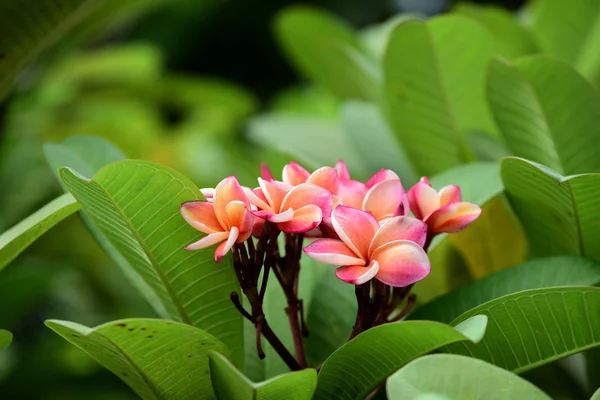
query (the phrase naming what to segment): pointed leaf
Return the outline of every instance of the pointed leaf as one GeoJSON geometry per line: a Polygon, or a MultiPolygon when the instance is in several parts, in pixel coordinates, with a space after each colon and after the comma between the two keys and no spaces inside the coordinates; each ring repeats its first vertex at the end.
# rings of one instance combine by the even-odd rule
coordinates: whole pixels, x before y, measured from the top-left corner
{"type": "Polygon", "coordinates": [[[201,234],[186,223],[179,213],[181,202],[200,199],[200,190],[184,176],[173,170],[150,162],[127,160],[111,164],[97,173],[91,181],[81,178],[65,167],[58,171],[62,181],[78,200],[91,220],[106,236],[137,272],[155,292],[172,318],[200,328],[220,339],[231,349],[236,364],[240,365],[243,358],[242,320],[240,315],[229,300],[229,294],[237,289],[234,273],[228,257],[219,264],[214,262],[214,249],[186,252],[183,248],[199,239],[201,234]]]}
{"type": "Polygon", "coordinates": [[[425,22],[409,21],[398,25],[391,34],[383,63],[385,96],[387,116],[417,172],[423,175],[432,175],[473,159],[464,136],[467,132],[478,131],[493,133],[495,129],[485,100],[484,87],[484,75],[486,66],[494,51],[494,38],[477,22],[461,16],[442,16],[425,22]]]}
{"type": "Polygon", "coordinates": [[[6,348],[11,344],[13,336],[10,332],[2,329],[0,329],[0,351],[4,350],[6,348]]]}
{"type": "Polygon", "coordinates": [[[64,194],[49,203],[31,215],[0,235],[0,271],[3,269],[31,244],[41,236],[57,224],[80,209],[81,207],[72,195],[68,194],[64,194]]]}
{"type": "Polygon", "coordinates": [[[523,226],[528,237],[532,254],[536,256],[567,255],[578,255],[600,262],[600,226],[597,207],[597,200],[600,196],[600,174],[587,174],[568,177],[564,177],[543,166],[527,160],[516,158],[507,158],[502,161],[501,168],[502,178],[509,202],[523,226]]]}
{"type": "Polygon", "coordinates": [[[455,328],[439,323],[424,321],[411,321],[387,324],[367,330],[335,351],[324,363],[320,372],[315,399],[351,399],[364,398],[391,374],[410,361],[450,343],[468,340],[479,340],[485,331],[487,321],[485,317],[477,316],[464,324],[455,328]]]}
{"type": "Polygon", "coordinates": [[[421,399],[423,395],[438,395],[447,398],[465,400],[504,400],[517,399],[540,400],[551,400],[544,392],[525,380],[514,374],[477,359],[454,355],[444,354],[435,354],[420,358],[410,363],[392,375],[388,380],[386,386],[389,400],[414,400],[421,399]]]}
{"type": "Polygon", "coordinates": [[[307,7],[292,7],[279,14],[275,23],[276,32],[281,45],[300,71],[319,85],[328,89],[342,99],[351,98],[377,100],[379,91],[379,70],[373,60],[363,52],[354,33],[344,21],[331,14],[307,7]]]}
{"type": "Polygon", "coordinates": [[[184,399],[214,399],[211,383],[208,355],[211,350],[229,355],[229,351],[224,344],[204,331],[188,325],[157,319],[125,319],[90,328],[72,322],[53,320],[46,321],[46,325],[65,339],[85,352],[125,382],[143,399],[159,400],[184,399]]]}
{"type": "Polygon", "coordinates": [[[541,49],[544,52],[561,59],[575,66],[582,74],[595,83],[600,83],[600,48],[598,44],[600,40],[600,2],[584,0],[573,0],[566,2],[559,0],[538,1],[539,4],[534,8],[533,17],[533,29],[539,40],[541,49]],[[573,29],[557,29],[557,26],[566,27],[573,27],[573,29]]]}
{"type": "Polygon", "coordinates": [[[256,383],[252,382],[240,372],[222,355],[211,351],[209,355],[210,368],[210,372],[214,390],[218,399],[239,400],[277,400],[281,399],[302,400],[310,400],[315,390],[317,382],[317,375],[315,369],[307,369],[280,375],[264,382],[256,383]]]}
{"type": "Polygon", "coordinates": [[[495,60],[491,63],[487,79],[487,94],[490,106],[501,133],[513,154],[542,164],[562,174],[575,174],[593,172],[600,172],[600,160],[597,156],[600,133],[600,96],[590,84],[567,64],[542,56],[535,56],[522,59],[512,64],[502,60],[495,60]],[[569,103],[563,102],[568,97],[569,103]]]}
{"type": "Polygon", "coordinates": [[[449,323],[464,312],[499,297],[524,290],[548,287],[584,285],[595,285],[600,282],[600,265],[584,258],[563,256],[546,258],[529,261],[481,279],[438,298],[418,309],[410,315],[410,319],[421,319],[432,320],[449,323]]]}
{"type": "Polygon", "coordinates": [[[590,287],[557,287],[527,290],[504,296],[480,305],[462,314],[451,325],[461,323],[475,315],[488,315],[489,322],[485,337],[477,346],[461,343],[450,345],[444,348],[445,352],[468,355],[486,361],[515,373],[520,373],[568,356],[600,345],[600,288],[590,287]]]}

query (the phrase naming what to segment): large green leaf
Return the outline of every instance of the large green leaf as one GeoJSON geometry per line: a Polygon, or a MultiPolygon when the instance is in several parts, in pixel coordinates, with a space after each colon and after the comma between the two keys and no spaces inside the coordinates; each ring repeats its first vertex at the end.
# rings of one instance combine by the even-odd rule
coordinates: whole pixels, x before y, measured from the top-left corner
{"type": "Polygon", "coordinates": [[[206,332],[188,325],[157,319],[127,319],[112,322],[92,328],[66,321],[50,320],[45,323],[48,327],[85,352],[128,384],[144,400],[198,399],[214,399],[210,376],[208,355],[211,350],[229,355],[229,351],[224,344],[206,332]]]}
{"type": "Polygon", "coordinates": [[[590,400],[600,400],[600,389],[598,389],[593,395],[590,400]]]}
{"type": "Polygon", "coordinates": [[[382,168],[390,169],[398,173],[404,185],[412,185],[418,180],[410,164],[404,151],[379,110],[375,105],[369,103],[357,101],[349,101],[343,104],[341,112],[343,129],[348,139],[362,159],[369,174],[374,174],[382,168]]]}
{"type": "Polygon", "coordinates": [[[475,315],[488,315],[489,322],[485,337],[477,346],[459,343],[446,346],[445,351],[457,354],[464,354],[484,360],[515,373],[520,373],[565,357],[600,345],[600,288],[590,287],[557,287],[526,290],[501,297],[478,306],[464,313],[451,324],[459,324],[475,315]]]}
{"type": "Polygon", "coordinates": [[[6,95],[11,88],[18,74],[41,53],[56,42],[71,33],[73,29],[83,26],[87,28],[104,24],[107,20],[130,15],[138,9],[160,2],[157,0],[137,0],[126,2],[111,0],[102,1],[90,0],[70,0],[66,1],[52,0],[7,0],[0,3],[0,101],[6,95]]]}
{"type": "Polygon", "coordinates": [[[498,163],[484,162],[477,162],[459,166],[435,175],[429,179],[432,186],[437,190],[449,185],[456,185],[460,187],[463,201],[470,202],[482,206],[491,200],[503,190],[500,178],[500,171],[498,163]]]}
{"type": "Polygon", "coordinates": [[[328,119],[295,115],[277,114],[269,114],[252,118],[249,123],[249,138],[258,145],[269,147],[293,156],[307,168],[317,169],[325,165],[334,165],[339,159],[343,159],[349,166],[352,172],[366,178],[367,174],[364,162],[354,147],[343,134],[341,126],[337,123],[328,119]]]}
{"type": "Polygon", "coordinates": [[[523,55],[535,53],[538,49],[532,32],[521,25],[517,17],[506,10],[495,6],[481,6],[468,3],[459,3],[452,11],[469,17],[483,24],[492,34],[495,40],[498,54],[510,59],[523,55]]]}
{"type": "Polygon", "coordinates": [[[589,174],[564,177],[545,167],[530,161],[517,158],[506,158],[501,165],[501,173],[507,196],[513,209],[520,220],[528,237],[531,251],[535,256],[566,255],[579,255],[600,262],[600,220],[598,212],[597,201],[600,195],[600,174],[589,174]]]}
{"type": "Polygon", "coordinates": [[[563,256],[532,260],[481,279],[438,298],[415,311],[409,318],[414,319],[422,319],[433,320],[448,323],[464,312],[496,298],[523,290],[548,287],[584,285],[594,285],[600,282],[600,265],[584,258],[563,256]]]}
{"type": "Polygon", "coordinates": [[[302,400],[310,400],[315,390],[317,382],[317,372],[313,369],[307,369],[280,375],[265,382],[255,383],[251,381],[239,371],[224,357],[220,354],[213,352],[209,354],[210,372],[214,390],[217,398],[225,400],[277,400],[281,399],[302,400]]]}
{"type": "MultiPolygon", "coordinates": [[[[46,159],[51,168],[55,171],[62,167],[69,167],[89,179],[105,166],[111,163],[123,160],[127,157],[115,146],[105,139],[89,135],[76,135],[68,138],[58,143],[44,143],[44,152],[46,159]]],[[[101,247],[120,269],[129,281],[144,297],[150,303],[160,316],[166,318],[168,314],[160,300],[154,292],[98,227],[91,222],[85,213],[81,212],[82,217],[84,222],[101,247]]]]}
{"type": "Polygon", "coordinates": [[[546,0],[539,3],[534,9],[533,18],[533,29],[537,36],[542,50],[547,53],[571,63],[585,76],[596,83],[600,83],[600,25],[600,3],[592,0],[572,0],[567,2],[559,0],[546,0]],[[557,29],[557,27],[565,27],[565,29],[557,29]]]}
{"type": "Polygon", "coordinates": [[[485,332],[487,320],[482,316],[477,316],[454,328],[440,323],[424,321],[412,321],[387,324],[367,330],[337,350],[325,361],[320,372],[315,399],[363,399],[391,374],[410,361],[450,343],[468,340],[478,342],[485,332]]]}
{"type": "Polygon", "coordinates": [[[485,100],[484,77],[486,66],[494,51],[494,38],[476,22],[462,16],[443,16],[425,22],[409,21],[398,25],[391,34],[383,63],[385,96],[388,118],[418,173],[425,175],[434,174],[473,159],[464,134],[473,131],[494,133],[495,129],[485,100]]]}
{"type": "Polygon", "coordinates": [[[57,224],[80,209],[79,203],[69,194],[64,194],[49,203],[10,229],[0,235],[0,270],[2,270],[33,242],[57,224]]]}
{"type": "Polygon", "coordinates": [[[488,98],[493,115],[508,146],[514,155],[538,162],[563,174],[577,174],[591,172],[600,172],[600,159],[597,154],[600,147],[598,140],[600,136],[600,96],[590,84],[567,64],[542,56],[534,56],[522,59],[512,64],[502,60],[493,60],[489,70],[487,85],[488,89],[488,98]],[[567,104],[563,99],[569,99],[567,104]]]}
{"type": "Polygon", "coordinates": [[[157,295],[172,318],[200,328],[220,339],[231,349],[236,364],[241,365],[243,357],[242,318],[229,300],[230,292],[237,290],[234,272],[228,257],[218,264],[213,261],[213,248],[201,251],[185,252],[184,247],[198,239],[200,234],[186,223],[178,212],[182,202],[200,199],[200,193],[197,187],[184,176],[173,170],[150,162],[127,160],[111,164],[97,173],[91,181],[82,178],[67,168],[60,169],[59,174],[63,182],[78,200],[93,223],[97,226],[157,295]]]}
{"type": "Polygon", "coordinates": [[[102,168],[110,163],[126,159],[126,156],[113,144],[102,138],[89,135],[76,135],[68,138],[58,143],[44,143],[44,153],[47,161],[53,170],[57,172],[60,167],[68,167],[73,169],[83,176],[90,178],[102,168]]]}
{"type": "Polygon", "coordinates": [[[1,351],[8,347],[12,341],[13,336],[10,332],[2,329],[0,329],[0,351],[1,351]]]}
{"type": "Polygon", "coordinates": [[[307,7],[294,7],[286,10],[278,15],[275,26],[278,38],[285,51],[302,73],[320,85],[330,90],[339,97],[343,99],[352,98],[376,100],[379,95],[379,87],[380,73],[375,61],[364,53],[350,27],[346,25],[344,21],[331,14],[307,7]]]}
{"type": "Polygon", "coordinates": [[[480,360],[457,355],[441,354],[436,354],[420,358],[410,363],[392,375],[387,382],[387,392],[389,400],[416,400],[422,398],[419,396],[434,394],[457,400],[508,400],[517,399],[540,400],[551,400],[545,393],[530,383],[514,374],[480,360]]]}

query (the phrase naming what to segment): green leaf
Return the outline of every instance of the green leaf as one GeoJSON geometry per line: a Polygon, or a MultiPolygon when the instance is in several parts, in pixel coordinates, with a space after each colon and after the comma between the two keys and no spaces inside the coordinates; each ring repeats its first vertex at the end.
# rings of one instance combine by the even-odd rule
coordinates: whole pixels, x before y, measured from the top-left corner
{"type": "Polygon", "coordinates": [[[357,101],[349,101],[343,104],[341,112],[343,128],[350,142],[365,164],[368,174],[373,174],[384,168],[390,169],[398,173],[405,186],[414,184],[418,180],[400,144],[376,106],[369,103],[357,101]]]}
{"type": "Polygon", "coordinates": [[[18,74],[45,50],[64,37],[71,36],[75,28],[79,28],[83,26],[87,29],[105,24],[108,20],[129,15],[137,9],[158,3],[154,0],[137,0],[128,2],[83,0],[71,0],[67,2],[55,0],[30,0],[20,1],[11,0],[3,2],[0,8],[0,101],[9,92],[18,74]]]}
{"type": "Polygon", "coordinates": [[[46,321],[47,326],[65,339],[85,352],[125,382],[143,399],[159,400],[174,399],[215,399],[211,384],[208,355],[211,350],[229,355],[229,351],[225,345],[209,334],[190,325],[155,319],[125,319],[90,328],[72,322],[53,320],[46,321]]]}
{"type": "Polygon", "coordinates": [[[255,383],[251,381],[240,372],[223,356],[212,351],[209,355],[210,368],[210,372],[214,390],[218,399],[239,400],[276,400],[280,399],[303,400],[310,400],[315,390],[317,382],[317,372],[313,369],[307,369],[280,375],[265,382],[255,383]]]}
{"type": "Polygon", "coordinates": [[[275,22],[276,33],[280,43],[287,54],[302,73],[317,84],[326,88],[342,99],[351,98],[374,100],[378,99],[379,93],[379,70],[374,60],[369,57],[363,52],[353,31],[344,21],[329,13],[306,7],[293,7],[285,10],[278,15],[275,22]]]}
{"type": "Polygon", "coordinates": [[[522,59],[512,64],[502,60],[493,60],[490,66],[487,82],[489,103],[495,119],[509,148],[514,155],[538,162],[563,174],[575,174],[591,172],[600,172],[600,160],[597,156],[600,131],[600,96],[590,84],[567,64],[542,56],[535,56],[522,59]],[[563,101],[569,99],[568,105],[563,101]]]}
{"type": "Polygon", "coordinates": [[[560,257],[553,257],[529,261],[486,277],[438,298],[415,311],[409,318],[414,319],[429,319],[446,323],[450,322],[464,312],[496,298],[524,290],[548,287],[587,285],[594,285],[600,282],[600,265],[584,258],[564,256],[560,257]]]}
{"type": "Polygon", "coordinates": [[[58,143],[44,143],[44,153],[47,161],[53,170],[57,172],[59,168],[65,166],[73,169],[84,176],[90,178],[103,167],[110,163],[126,159],[126,156],[116,147],[111,143],[105,139],[89,135],[76,135],[68,138],[58,143]]]}
{"type": "MultiPolygon", "coordinates": [[[[58,143],[44,143],[44,153],[48,163],[55,172],[61,167],[68,167],[88,178],[92,177],[102,168],[111,163],[123,160],[127,157],[116,147],[105,139],[89,135],[76,135],[68,138],[58,143]]],[[[91,222],[86,214],[82,212],[81,214],[84,222],[101,247],[119,268],[129,281],[144,297],[150,303],[160,316],[166,318],[168,314],[160,300],[155,293],[102,232],[102,231],[91,222]]]]}
{"type": "Polygon", "coordinates": [[[343,133],[339,124],[328,119],[294,115],[276,114],[267,114],[250,119],[248,127],[250,140],[261,146],[269,147],[293,156],[307,168],[316,169],[326,165],[334,165],[340,158],[347,162],[351,171],[363,177],[367,177],[366,168],[364,162],[343,133]]]}
{"type": "Polygon", "coordinates": [[[414,400],[421,399],[424,394],[430,395],[447,396],[447,398],[465,400],[503,400],[510,399],[551,400],[544,392],[525,380],[514,374],[477,359],[454,355],[444,354],[435,354],[420,358],[410,363],[395,373],[388,379],[386,387],[389,400],[414,400]]]}
{"type": "Polygon", "coordinates": [[[563,177],[543,166],[530,161],[517,158],[507,158],[501,162],[501,173],[508,200],[523,226],[528,237],[531,253],[536,257],[556,255],[580,255],[600,262],[600,226],[598,217],[597,200],[600,195],[600,174],[587,174],[568,177],[563,177]]]}
{"type": "Polygon", "coordinates": [[[600,400],[600,389],[598,389],[593,395],[590,400],[600,400]]]}
{"type": "Polygon", "coordinates": [[[0,329],[0,351],[4,350],[6,348],[11,344],[13,336],[10,332],[2,329],[0,329]]]}
{"type": "Polygon", "coordinates": [[[595,83],[600,83],[600,55],[598,43],[600,42],[600,2],[584,0],[574,0],[567,2],[556,0],[542,1],[534,8],[533,23],[533,29],[538,38],[541,48],[544,52],[568,62],[577,68],[582,74],[595,83]],[[557,26],[566,27],[577,27],[573,29],[557,29],[557,26]]]}
{"type": "Polygon", "coordinates": [[[431,177],[429,179],[432,186],[438,190],[448,185],[456,185],[460,187],[463,201],[470,202],[482,206],[491,200],[503,190],[502,183],[500,179],[500,169],[498,163],[484,162],[476,162],[459,166],[431,177]]]}
{"type": "Polygon", "coordinates": [[[391,374],[410,361],[450,343],[467,340],[476,341],[481,340],[486,328],[487,319],[482,316],[478,316],[455,328],[440,323],[424,321],[411,321],[388,324],[369,329],[338,349],[325,361],[320,372],[315,399],[351,399],[364,398],[391,374]]]}
{"type": "Polygon", "coordinates": [[[565,357],[600,345],[600,288],[590,287],[557,287],[526,290],[504,296],[480,305],[464,313],[451,323],[458,324],[476,315],[488,315],[489,321],[485,337],[477,346],[460,343],[447,346],[444,351],[457,354],[464,354],[487,361],[500,367],[516,373],[520,373],[565,357]]]}
{"type": "Polygon", "coordinates": [[[461,16],[442,16],[425,22],[409,21],[398,25],[391,34],[383,63],[385,96],[387,116],[417,172],[423,175],[431,175],[474,159],[464,137],[467,132],[476,131],[494,133],[495,129],[485,100],[484,85],[484,75],[488,60],[493,56],[494,38],[476,22],[461,16]]]}
{"type": "Polygon", "coordinates": [[[80,209],[80,204],[69,194],[64,194],[49,203],[31,215],[0,235],[0,272],[23,251],[37,239],[57,224],[80,209]]]}
{"type": "Polygon", "coordinates": [[[498,54],[510,59],[520,56],[537,52],[537,47],[532,32],[527,29],[520,24],[518,18],[507,10],[493,6],[480,6],[469,3],[460,3],[452,10],[456,13],[464,15],[479,22],[487,28],[492,34],[495,40],[498,54]]]}
{"type": "Polygon", "coordinates": [[[237,290],[236,279],[228,257],[219,264],[214,262],[213,249],[189,252],[183,250],[187,245],[198,240],[201,234],[186,223],[178,211],[182,202],[200,199],[199,189],[184,176],[169,168],[143,161],[126,160],[108,165],[95,175],[91,181],[81,178],[67,168],[60,169],[59,174],[63,182],[78,200],[93,223],[97,226],[157,295],[172,318],[202,329],[220,339],[231,349],[236,365],[241,365],[243,360],[242,318],[229,300],[230,293],[237,290]]]}

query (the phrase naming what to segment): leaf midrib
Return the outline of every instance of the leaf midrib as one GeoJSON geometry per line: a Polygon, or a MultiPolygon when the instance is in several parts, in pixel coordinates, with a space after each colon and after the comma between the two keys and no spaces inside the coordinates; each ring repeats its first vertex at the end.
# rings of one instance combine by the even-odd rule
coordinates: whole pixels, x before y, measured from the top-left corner
{"type": "MultiPolygon", "coordinates": [[[[130,220],[126,216],[117,203],[104,188],[104,187],[93,180],[88,181],[97,186],[105,195],[110,201],[117,211],[142,249],[148,260],[166,289],[172,300],[183,322],[187,324],[191,324],[187,314],[177,295],[147,246],[142,238],[134,227],[130,220]]],[[[144,188],[145,191],[147,185],[144,188]]]]}

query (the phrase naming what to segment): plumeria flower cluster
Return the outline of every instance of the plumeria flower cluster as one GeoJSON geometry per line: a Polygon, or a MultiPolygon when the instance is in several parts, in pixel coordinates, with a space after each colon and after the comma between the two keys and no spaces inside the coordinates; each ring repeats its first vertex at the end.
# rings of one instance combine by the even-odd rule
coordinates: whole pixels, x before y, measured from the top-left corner
{"type": "Polygon", "coordinates": [[[218,262],[235,244],[247,241],[251,235],[260,236],[265,220],[275,224],[280,231],[288,233],[304,233],[308,237],[319,238],[304,249],[308,256],[323,263],[340,266],[336,271],[337,278],[352,284],[361,284],[373,278],[393,287],[404,287],[423,279],[430,272],[430,263],[423,247],[436,234],[457,232],[463,229],[479,216],[481,209],[474,204],[462,202],[460,188],[456,186],[446,186],[436,193],[425,176],[406,193],[397,174],[384,168],[364,183],[352,179],[344,162],[340,161],[335,168],[326,166],[310,173],[296,162],[292,162],[283,168],[281,181],[275,179],[270,170],[264,165],[256,188],[242,187],[234,176],[227,177],[213,189],[201,189],[208,201],[196,201],[184,203],[181,208],[182,215],[190,225],[208,235],[185,248],[189,250],[201,249],[220,243],[215,250],[215,258],[218,262]],[[415,217],[408,215],[411,210],[415,217]]]}
{"type": "Polygon", "coordinates": [[[427,248],[436,234],[457,232],[463,229],[478,217],[481,211],[477,205],[462,202],[460,188],[449,185],[436,192],[425,177],[406,192],[398,175],[391,170],[382,169],[365,182],[352,179],[344,162],[340,161],[334,167],[326,166],[310,172],[294,161],[283,168],[280,180],[263,164],[257,187],[243,187],[234,176],[227,177],[215,187],[200,190],[207,200],[185,202],[181,207],[181,213],[190,226],[207,235],[188,245],[185,250],[198,250],[216,245],[215,260],[219,263],[228,252],[233,252],[233,264],[240,286],[251,308],[250,313],[245,309],[236,292],[231,293],[231,299],[242,315],[256,326],[256,344],[259,356],[263,358],[261,336],[268,341],[292,370],[307,367],[301,337],[307,333],[302,302],[297,296],[301,254],[323,263],[336,266],[335,275],[343,281],[355,285],[358,308],[357,318],[350,338],[371,327],[403,318],[414,304],[414,295],[410,294],[412,285],[426,277],[431,269],[427,248]],[[261,305],[271,271],[282,288],[287,300],[286,312],[290,321],[296,356],[292,355],[269,327],[261,305]],[[281,233],[285,240],[278,241],[281,233]],[[285,251],[279,251],[282,243],[285,251]],[[312,241],[305,246],[306,239],[312,241]]]}

